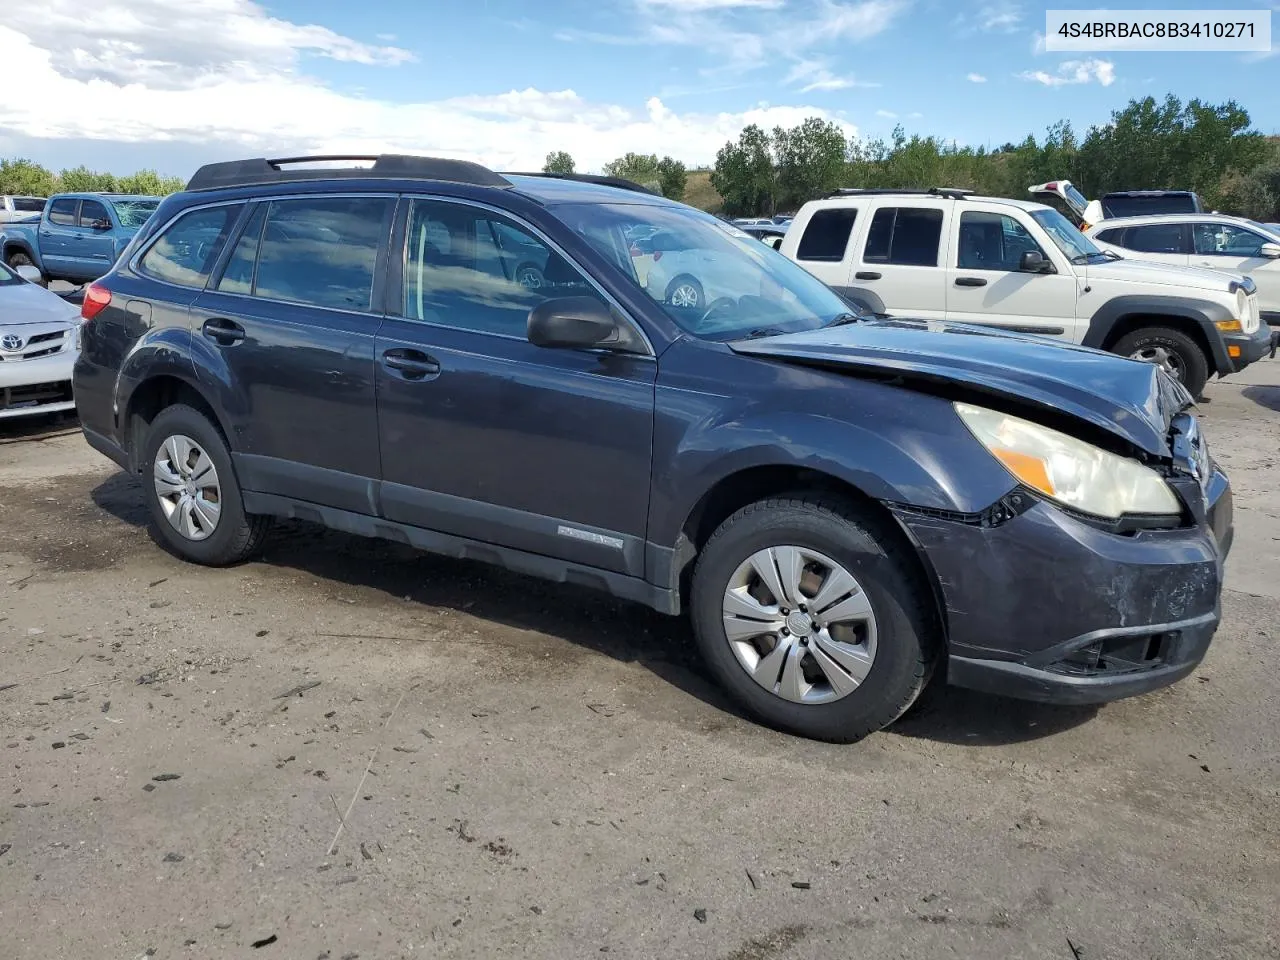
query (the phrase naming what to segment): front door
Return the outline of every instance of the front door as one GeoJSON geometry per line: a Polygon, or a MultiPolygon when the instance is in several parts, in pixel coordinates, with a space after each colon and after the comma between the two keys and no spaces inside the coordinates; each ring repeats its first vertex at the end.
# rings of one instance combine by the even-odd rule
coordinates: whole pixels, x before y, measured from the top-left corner
{"type": "Polygon", "coordinates": [[[1194,244],[1194,255],[1192,262],[1197,265],[1251,276],[1256,283],[1259,308],[1271,324],[1280,323],[1280,259],[1263,255],[1263,247],[1268,244],[1280,244],[1280,238],[1273,237],[1239,226],[1217,222],[1204,222],[1193,224],[1194,244]]]}
{"type": "Polygon", "coordinates": [[[38,243],[42,269],[47,274],[58,277],[73,275],[72,265],[76,256],[76,247],[80,237],[78,227],[78,214],[80,199],[73,197],[61,197],[51,201],[47,211],[40,222],[38,233],[38,243]]]}
{"type": "Polygon", "coordinates": [[[206,355],[197,368],[211,379],[235,434],[231,444],[241,485],[248,490],[374,515],[379,464],[377,418],[374,391],[374,345],[380,317],[380,289],[375,289],[395,204],[394,196],[318,196],[261,203],[251,212],[221,272],[191,306],[194,345],[206,355]]]}
{"type": "Polygon", "coordinates": [[[529,309],[552,296],[603,296],[579,270],[531,229],[500,213],[461,202],[415,199],[407,204],[403,279],[388,299],[388,314],[377,340],[377,386],[382,472],[381,504],[388,519],[458,536],[642,577],[649,491],[656,366],[654,358],[596,351],[539,348],[526,340],[529,309]],[[516,268],[525,262],[542,263],[540,284],[528,284],[516,268]],[[522,257],[510,257],[517,233],[522,257]]]}
{"type": "Polygon", "coordinates": [[[69,270],[77,279],[95,279],[107,273],[113,264],[115,251],[112,217],[105,204],[97,200],[86,198],[81,201],[77,226],[77,236],[74,241],[75,259],[69,270]]]}
{"type": "Polygon", "coordinates": [[[1080,340],[1083,335],[1075,320],[1077,282],[1073,275],[1063,272],[1024,272],[1020,268],[1023,253],[1036,252],[1054,269],[1050,251],[1043,248],[1019,221],[1010,216],[994,212],[964,210],[953,220],[950,262],[947,269],[947,320],[996,326],[1015,331],[1080,340]]]}

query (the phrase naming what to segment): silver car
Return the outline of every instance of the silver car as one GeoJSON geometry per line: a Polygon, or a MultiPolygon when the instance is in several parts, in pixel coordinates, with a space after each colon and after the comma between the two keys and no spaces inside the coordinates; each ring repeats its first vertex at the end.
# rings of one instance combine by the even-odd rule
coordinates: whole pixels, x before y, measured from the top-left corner
{"type": "Polygon", "coordinates": [[[40,273],[33,267],[21,267],[16,270],[0,263],[0,419],[75,409],[71,388],[71,374],[78,351],[79,311],[77,307],[33,281],[40,273]]]}

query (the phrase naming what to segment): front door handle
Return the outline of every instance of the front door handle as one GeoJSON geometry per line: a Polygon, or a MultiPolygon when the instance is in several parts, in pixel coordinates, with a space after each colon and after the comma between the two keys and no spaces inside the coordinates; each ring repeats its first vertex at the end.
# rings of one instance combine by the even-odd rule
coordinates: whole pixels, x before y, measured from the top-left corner
{"type": "Polygon", "coordinates": [[[405,380],[418,381],[433,378],[440,373],[440,364],[436,359],[421,351],[407,348],[396,348],[385,351],[382,356],[383,365],[395,375],[405,380]]]}
{"type": "Polygon", "coordinates": [[[881,279],[882,275],[880,272],[864,271],[855,272],[855,279],[862,280],[876,280],[881,279]]]}
{"type": "Polygon", "coordinates": [[[245,330],[238,324],[233,321],[223,318],[211,318],[202,325],[201,331],[204,336],[221,346],[229,346],[242,341],[246,338],[245,330]]]}
{"type": "Polygon", "coordinates": [[[981,287],[987,285],[988,281],[984,278],[968,277],[957,277],[954,282],[956,286],[965,287],[981,287]]]}

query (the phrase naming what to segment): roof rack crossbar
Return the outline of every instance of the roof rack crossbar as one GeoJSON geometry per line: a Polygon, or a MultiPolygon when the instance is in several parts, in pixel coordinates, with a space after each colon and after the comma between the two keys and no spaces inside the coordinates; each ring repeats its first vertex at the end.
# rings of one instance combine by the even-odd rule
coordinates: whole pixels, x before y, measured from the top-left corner
{"type": "Polygon", "coordinates": [[[510,187],[510,181],[485,167],[468,161],[394,154],[368,155],[316,155],[269,159],[259,158],[211,163],[200,167],[188,182],[186,189],[190,191],[306,180],[339,179],[354,177],[400,178],[421,178],[485,186],[510,187]],[[338,161],[373,161],[372,167],[343,167],[284,169],[295,164],[338,161]]]}
{"type": "Polygon", "coordinates": [[[973,195],[975,191],[967,189],[948,187],[932,187],[925,189],[887,188],[839,188],[827,196],[831,197],[853,195],[902,195],[935,196],[953,199],[961,199],[973,195]]]}
{"type": "Polygon", "coordinates": [[[503,176],[521,176],[550,178],[597,184],[652,195],[662,194],[634,181],[623,178],[589,174],[545,172],[508,172],[503,176]]]}

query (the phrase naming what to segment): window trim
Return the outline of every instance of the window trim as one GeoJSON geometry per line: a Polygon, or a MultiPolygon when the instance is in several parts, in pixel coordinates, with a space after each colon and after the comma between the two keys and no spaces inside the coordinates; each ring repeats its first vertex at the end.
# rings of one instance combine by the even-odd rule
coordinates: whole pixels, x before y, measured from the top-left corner
{"type": "MultiPolygon", "coordinates": [[[[181,219],[190,213],[220,207],[239,205],[246,208],[250,205],[242,197],[234,200],[228,200],[195,205],[180,210],[148,238],[145,244],[133,253],[127,265],[131,272],[151,282],[159,283],[180,290],[201,292],[208,289],[209,281],[218,269],[223,255],[221,251],[202,287],[189,286],[161,278],[141,268],[141,261],[170,229],[181,219]]],[[[232,225],[229,237],[233,235],[238,236],[243,226],[244,210],[242,209],[236,220],[232,225]]]]}
{"type": "Polygon", "coordinates": [[[1238,259],[1265,259],[1261,254],[1247,255],[1237,253],[1217,252],[1200,253],[1196,247],[1196,227],[1227,227],[1260,239],[1263,245],[1277,242],[1249,228],[1232,223],[1226,223],[1214,221],[1189,222],[1192,254],[1198,256],[1207,256],[1230,257],[1238,259]]]}
{"type": "Polygon", "coordinates": [[[845,204],[822,207],[814,211],[807,220],[796,244],[796,260],[817,263],[843,263],[848,259],[860,213],[859,207],[845,204]],[[803,257],[800,252],[815,220],[828,213],[837,214],[852,214],[843,248],[839,257],[803,257]]]}
{"type": "Polygon", "coordinates": [[[871,216],[871,222],[867,224],[860,256],[860,263],[896,267],[904,267],[920,269],[947,269],[941,266],[944,240],[944,228],[947,221],[947,211],[938,206],[927,204],[886,204],[874,206],[871,216]],[[938,242],[934,264],[906,263],[895,262],[891,259],[897,230],[897,223],[899,212],[904,209],[925,211],[938,215],[938,242]],[[893,210],[893,220],[890,231],[888,256],[883,259],[871,259],[866,255],[875,219],[884,210],[893,210]]]}
{"type": "MultiPolygon", "coordinates": [[[[646,353],[625,353],[626,356],[656,360],[656,352],[648,335],[641,324],[560,244],[518,214],[500,207],[468,198],[414,192],[402,194],[391,236],[391,247],[398,247],[398,254],[388,256],[391,269],[387,271],[385,316],[434,328],[481,336],[494,337],[528,343],[527,337],[480,330],[405,316],[402,295],[392,304],[392,293],[403,294],[409,254],[407,231],[409,214],[414,201],[442,202],[473,208],[496,214],[516,224],[545,244],[582,275],[619,317],[637,332],[646,349],[646,353]]],[[[603,348],[595,348],[581,352],[615,355],[619,352],[603,348]]]]}

